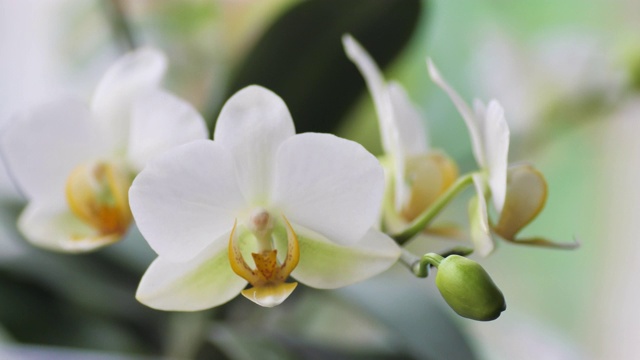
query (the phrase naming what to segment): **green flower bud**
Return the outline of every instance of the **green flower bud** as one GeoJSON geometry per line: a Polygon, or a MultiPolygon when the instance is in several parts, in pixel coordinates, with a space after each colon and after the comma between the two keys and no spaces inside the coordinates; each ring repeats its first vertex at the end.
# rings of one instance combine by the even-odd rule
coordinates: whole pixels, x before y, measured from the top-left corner
{"type": "Polygon", "coordinates": [[[503,295],[486,271],[477,263],[464,257],[455,254],[443,259],[437,267],[436,284],[441,294],[449,306],[458,314],[463,317],[480,321],[488,321],[496,319],[506,308],[506,303],[503,295]]]}

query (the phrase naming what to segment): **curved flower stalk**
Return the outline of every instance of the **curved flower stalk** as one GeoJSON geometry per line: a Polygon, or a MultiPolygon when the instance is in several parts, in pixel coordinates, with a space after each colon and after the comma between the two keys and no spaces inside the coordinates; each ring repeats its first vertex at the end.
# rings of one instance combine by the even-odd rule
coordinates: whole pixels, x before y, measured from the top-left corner
{"type": "Polygon", "coordinates": [[[560,244],[542,238],[516,239],[517,233],[540,213],[546,201],[547,195],[547,184],[542,174],[530,165],[508,165],[509,131],[502,106],[494,99],[487,105],[476,99],[473,111],[449,84],[443,78],[431,60],[427,59],[428,70],[433,81],[445,91],[461,114],[469,130],[474,156],[480,168],[479,172],[472,175],[477,195],[472,199],[469,205],[471,236],[477,252],[481,255],[485,256],[492,252],[495,247],[491,233],[495,233],[506,240],[514,243],[563,248],[575,248],[578,243],[560,244]],[[493,227],[489,220],[486,195],[488,194],[499,217],[498,224],[493,227]]]}
{"type": "Polygon", "coordinates": [[[173,146],[193,140],[207,138],[207,130],[203,119],[188,103],[159,88],[167,66],[166,58],[161,52],[147,47],[122,56],[110,67],[100,81],[90,104],[74,99],[59,100],[36,108],[24,118],[13,123],[3,135],[2,149],[13,176],[28,200],[28,205],[19,218],[18,227],[27,240],[35,245],[52,250],[68,252],[81,252],[93,250],[120,240],[126,233],[132,221],[128,198],[128,190],[134,177],[145,165],[149,159],[173,146]]]}
{"type": "Polygon", "coordinates": [[[378,118],[382,143],[386,158],[382,160],[387,169],[387,195],[385,200],[383,221],[386,230],[392,233],[401,231],[435,202],[454,182],[458,176],[457,165],[446,154],[429,148],[426,132],[421,114],[412,103],[403,87],[395,82],[385,83],[382,73],[372,58],[360,44],[350,35],[345,35],[342,40],[347,55],[359,69],[363,76],[373,99],[378,118]]]}
{"type": "Polygon", "coordinates": [[[139,301],[153,308],[164,310],[192,311],[210,308],[225,303],[240,293],[260,306],[271,307],[285,301],[297,284],[285,282],[289,275],[308,286],[325,289],[342,287],[370,277],[389,268],[400,257],[400,249],[391,238],[373,228],[378,216],[384,189],[384,173],[377,160],[357,143],[326,134],[308,133],[296,135],[292,119],[283,100],[266,88],[250,86],[232,96],[225,104],[218,118],[213,140],[196,141],[173,149],[149,164],[134,181],[130,191],[131,207],[139,229],[158,256],[143,276],[136,295],[139,301]],[[250,288],[243,290],[249,282],[250,288]]]}

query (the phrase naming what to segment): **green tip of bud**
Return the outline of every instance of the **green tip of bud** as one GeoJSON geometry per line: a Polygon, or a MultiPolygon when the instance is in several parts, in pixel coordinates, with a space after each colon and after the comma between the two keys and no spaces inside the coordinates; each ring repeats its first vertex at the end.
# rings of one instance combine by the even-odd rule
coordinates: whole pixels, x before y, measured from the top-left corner
{"type": "Polygon", "coordinates": [[[456,255],[451,255],[442,260],[438,267],[436,278],[436,284],[441,294],[449,306],[460,316],[479,321],[489,321],[498,318],[502,311],[506,310],[506,303],[502,293],[485,270],[477,263],[464,257],[456,255]]]}

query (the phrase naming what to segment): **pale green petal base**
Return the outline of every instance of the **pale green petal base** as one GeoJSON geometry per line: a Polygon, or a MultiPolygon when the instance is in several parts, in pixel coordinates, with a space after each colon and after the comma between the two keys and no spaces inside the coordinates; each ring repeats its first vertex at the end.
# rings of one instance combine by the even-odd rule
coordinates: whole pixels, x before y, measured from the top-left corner
{"type": "MultiPolygon", "coordinates": [[[[401,252],[399,247],[391,238],[375,229],[370,229],[363,238],[351,246],[344,246],[333,243],[321,235],[296,225],[292,224],[298,236],[300,248],[300,262],[292,274],[295,279],[308,286],[321,289],[332,289],[347,286],[374,276],[385,271],[393,265],[399,257],[401,252]]],[[[284,249],[285,244],[278,243],[278,248],[284,249]]]]}
{"type": "Polygon", "coordinates": [[[66,206],[59,206],[31,203],[25,208],[18,221],[18,228],[25,238],[32,244],[49,250],[61,252],[78,253],[93,251],[118,241],[123,237],[120,235],[101,235],[94,229],[85,224],[72,214],[66,206]]]}
{"type": "Polygon", "coordinates": [[[153,262],[145,273],[137,290],[136,297],[140,302],[148,306],[159,310],[176,311],[198,311],[218,306],[236,297],[248,283],[232,271],[226,251],[216,245],[207,249],[195,258],[185,262],[172,262],[160,257],[153,262]]]}
{"type": "Polygon", "coordinates": [[[473,175],[473,179],[477,195],[470,200],[468,209],[469,215],[471,238],[474,245],[475,252],[481,256],[487,256],[493,252],[495,245],[491,232],[489,224],[486,200],[484,196],[486,185],[480,174],[473,175]]]}
{"type": "Polygon", "coordinates": [[[208,248],[195,258],[184,262],[172,262],[159,257],[151,264],[143,276],[136,294],[136,299],[147,306],[160,310],[175,311],[195,311],[207,309],[223,304],[237,296],[248,283],[233,272],[225,249],[216,249],[217,246],[208,248]]]}

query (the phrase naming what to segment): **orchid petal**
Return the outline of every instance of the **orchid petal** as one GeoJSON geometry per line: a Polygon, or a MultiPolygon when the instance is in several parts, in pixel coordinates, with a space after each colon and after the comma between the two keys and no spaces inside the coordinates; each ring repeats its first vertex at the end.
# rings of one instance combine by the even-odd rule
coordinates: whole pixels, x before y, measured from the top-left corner
{"type": "Polygon", "coordinates": [[[128,137],[131,106],[138,96],[160,85],[167,68],[167,60],[163,53],[151,48],[142,48],[122,56],[110,67],[100,81],[93,96],[91,107],[94,113],[107,130],[107,134],[117,147],[125,147],[128,137]]]}
{"type": "Polygon", "coordinates": [[[399,139],[399,143],[404,149],[407,156],[422,154],[427,152],[429,148],[428,140],[422,114],[418,110],[412,102],[403,87],[399,84],[395,82],[390,82],[388,86],[388,90],[391,100],[394,116],[395,124],[398,130],[399,139]]]}
{"type": "Polygon", "coordinates": [[[471,238],[476,252],[481,256],[487,256],[493,251],[495,246],[489,225],[487,208],[484,193],[486,186],[481,176],[476,173],[473,177],[474,184],[476,189],[476,196],[471,199],[469,203],[469,211],[471,238]]]}
{"type": "MultiPolygon", "coordinates": [[[[322,235],[297,225],[292,224],[298,236],[300,248],[300,262],[292,274],[295,279],[308,286],[321,289],[332,289],[347,286],[374,276],[385,271],[395,263],[400,255],[400,248],[391,238],[377,230],[370,228],[362,238],[350,246],[342,246],[334,243],[322,235]]],[[[279,248],[285,249],[286,244],[279,243],[279,248]]]]}
{"type": "MultiPolygon", "coordinates": [[[[247,206],[235,178],[233,158],[223,147],[209,140],[197,140],[190,143],[173,148],[150,162],[134,181],[129,193],[130,206],[139,229],[152,248],[164,259],[174,261],[184,261],[195,256],[206,248],[213,240],[230,231],[239,212],[247,206]]],[[[225,248],[226,240],[218,245],[225,248]]]]}
{"type": "MultiPolygon", "coordinates": [[[[142,303],[158,310],[179,311],[197,311],[220,305],[236,297],[248,283],[232,271],[226,251],[213,244],[194,258],[185,262],[173,262],[162,257],[158,257],[149,267],[142,278],[135,297],[142,303]]],[[[214,241],[226,245],[229,234],[227,233],[214,241]]]]}
{"type": "MultiPolygon", "coordinates": [[[[486,106],[481,100],[476,98],[473,102],[473,109],[476,116],[476,119],[480,120],[486,118],[487,107],[486,106]]],[[[483,128],[482,126],[479,128],[483,128]]]]}
{"type": "Polygon", "coordinates": [[[436,151],[407,158],[405,181],[410,191],[410,196],[404,201],[404,205],[401,212],[404,218],[408,221],[412,221],[430,206],[443,193],[454,183],[458,175],[458,170],[455,162],[445,155],[436,151]]]}
{"type": "Polygon", "coordinates": [[[422,119],[416,119],[419,115],[411,103],[403,89],[397,84],[386,86],[382,73],[375,62],[362,46],[350,35],[344,35],[342,40],[347,55],[359,69],[364,78],[374,103],[379,121],[379,126],[383,148],[386,153],[391,155],[394,175],[395,199],[395,210],[400,212],[410,191],[404,181],[406,156],[418,153],[420,149],[426,149],[426,140],[424,132],[419,123],[422,119]],[[400,119],[406,116],[410,117],[407,119],[400,119]],[[418,130],[414,129],[417,124],[418,130]]]}
{"type": "Polygon", "coordinates": [[[517,233],[534,219],[544,207],[547,196],[547,185],[543,175],[537,170],[529,165],[520,165],[509,168],[509,173],[507,185],[506,200],[497,225],[494,230],[502,237],[506,239],[514,239],[517,233]]]}
{"type": "Polygon", "coordinates": [[[282,283],[264,286],[262,287],[253,287],[246,289],[241,292],[245,297],[258,305],[270,308],[278,305],[285,301],[297,287],[297,283],[293,282],[294,283],[282,283]]]}
{"type": "Polygon", "coordinates": [[[475,158],[480,167],[485,167],[485,156],[483,148],[483,140],[478,121],[474,113],[460,96],[443,78],[431,59],[427,58],[427,64],[428,70],[431,78],[450,98],[462,116],[467,126],[471,138],[472,148],[475,158]]]}
{"type": "Polygon", "coordinates": [[[269,191],[272,185],[275,156],[278,148],[282,142],[295,134],[293,121],[284,101],[277,95],[271,91],[262,87],[254,85],[240,90],[227,101],[222,109],[215,128],[214,139],[217,143],[227,148],[236,160],[236,169],[240,186],[247,200],[253,203],[267,203],[269,191]]]}
{"type": "Polygon", "coordinates": [[[507,175],[509,140],[509,131],[507,123],[504,116],[504,110],[497,101],[494,100],[489,103],[486,114],[485,123],[485,137],[486,141],[485,145],[486,165],[488,173],[488,184],[491,190],[491,197],[497,212],[501,213],[504,205],[507,188],[507,175]]]}
{"type": "Polygon", "coordinates": [[[285,214],[292,223],[296,223],[318,232],[340,244],[351,244],[361,239],[378,217],[384,190],[384,172],[377,159],[357,143],[327,134],[307,133],[293,136],[282,144],[277,154],[276,178],[273,191],[273,204],[285,214]]]}
{"type": "Polygon", "coordinates": [[[573,242],[557,242],[540,237],[534,237],[530,238],[504,239],[512,244],[521,245],[526,245],[540,247],[565,250],[570,250],[575,249],[580,247],[580,241],[574,238],[573,242]]]}
{"type": "Polygon", "coordinates": [[[410,159],[426,153],[428,148],[427,141],[425,134],[425,128],[422,123],[422,117],[410,100],[402,86],[394,82],[388,86],[388,92],[391,100],[393,112],[393,130],[392,135],[395,135],[394,152],[392,153],[394,169],[396,176],[395,183],[395,205],[396,211],[400,211],[407,206],[408,198],[413,196],[410,188],[407,184],[407,178],[411,176],[408,170],[410,159]]]}
{"type": "Polygon", "coordinates": [[[63,203],[67,178],[73,169],[80,164],[105,154],[107,148],[101,136],[99,127],[93,122],[88,108],[83,102],[72,100],[61,100],[41,106],[23,118],[19,118],[7,128],[3,136],[3,151],[11,174],[22,191],[30,199],[50,200],[54,196],[56,201],[63,203]]]}
{"type": "Polygon", "coordinates": [[[77,253],[92,251],[120,240],[121,236],[116,234],[106,235],[101,235],[93,228],[88,226],[72,214],[66,206],[57,204],[32,202],[25,208],[18,221],[18,228],[28,241],[37,246],[55,251],[77,253]]]}
{"type": "Polygon", "coordinates": [[[348,58],[356,65],[363,76],[372,98],[379,120],[379,124],[382,143],[385,153],[394,154],[397,146],[393,143],[398,140],[393,138],[397,130],[392,118],[394,117],[390,96],[382,73],[375,62],[367,52],[352,36],[347,34],[342,37],[343,46],[348,58]]]}
{"type": "MultiPolygon", "coordinates": [[[[405,206],[411,195],[411,191],[410,187],[407,183],[407,167],[408,157],[402,147],[397,146],[396,150],[391,154],[391,164],[393,168],[394,183],[393,181],[395,197],[394,205],[396,212],[401,212],[405,206]]],[[[397,135],[396,131],[395,135],[397,135]]]]}
{"type": "Polygon", "coordinates": [[[131,123],[131,129],[129,135],[128,157],[132,165],[137,171],[141,171],[150,159],[172,147],[194,140],[204,139],[208,138],[208,131],[203,118],[189,103],[165,91],[154,89],[139,97],[133,104],[131,123]]]}

